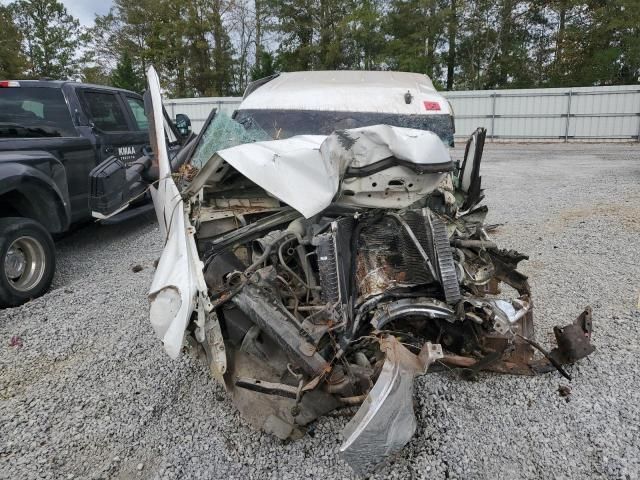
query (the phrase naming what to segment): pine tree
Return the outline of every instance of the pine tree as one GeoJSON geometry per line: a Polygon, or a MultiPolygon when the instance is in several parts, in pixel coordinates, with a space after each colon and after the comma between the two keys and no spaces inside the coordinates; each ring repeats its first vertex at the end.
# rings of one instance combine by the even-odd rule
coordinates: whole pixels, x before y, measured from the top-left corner
{"type": "Polygon", "coordinates": [[[398,70],[425,73],[437,81],[444,61],[444,47],[446,40],[446,28],[449,11],[446,4],[438,0],[394,0],[384,22],[386,35],[389,39],[386,45],[385,52],[386,61],[391,69],[398,70]]]}
{"type": "Polygon", "coordinates": [[[121,58],[111,76],[111,82],[113,86],[141,93],[144,90],[143,75],[135,71],[131,58],[126,51],[122,54],[121,58]]]}
{"type": "Polygon", "coordinates": [[[256,80],[275,74],[276,72],[273,55],[271,53],[261,50],[259,54],[258,61],[253,66],[251,70],[251,79],[252,81],[256,80]]]}

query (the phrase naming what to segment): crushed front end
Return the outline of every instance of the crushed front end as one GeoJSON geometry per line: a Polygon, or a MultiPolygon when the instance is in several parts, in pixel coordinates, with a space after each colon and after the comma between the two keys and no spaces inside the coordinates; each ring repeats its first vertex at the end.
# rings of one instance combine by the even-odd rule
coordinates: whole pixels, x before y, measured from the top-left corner
{"type": "Polygon", "coordinates": [[[528,257],[511,250],[500,249],[489,236],[491,226],[486,225],[479,171],[485,132],[480,128],[469,140],[462,164],[454,164],[434,134],[380,126],[336,132],[328,137],[308,137],[241,145],[216,152],[185,185],[179,200],[169,199],[163,208],[165,224],[186,231],[185,247],[160,258],[159,271],[168,272],[150,296],[153,310],[158,312],[165,344],[176,345],[176,338],[205,359],[212,373],[226,388],[240,412],[254,426],[284,439],[304,435],[305,426],[323,414],[344,406],[361,406],[346,428],[341,453],[355,471],[363,473],[403,447],[415,433],[416,421],[413,411],[413,378],[440,367],[460,369],[465,378],[474,378],[480,370],[531,375],[555,369],[568,376],[562,366],[592,353],[590,309],[585,310],[575,323],[555,330],[559,346],[548,352],[533,339],[533,304],[526,276],[516,270],[518,263],[528,257]],[[169,317],[178,317],[188,299],[193,309],[183,335],[169,317]],[[171,266],[186,259],[193,268],[171,281],[171,266]],[[175,209],[184,213],[184,219],[175,220],[175,209]]]}

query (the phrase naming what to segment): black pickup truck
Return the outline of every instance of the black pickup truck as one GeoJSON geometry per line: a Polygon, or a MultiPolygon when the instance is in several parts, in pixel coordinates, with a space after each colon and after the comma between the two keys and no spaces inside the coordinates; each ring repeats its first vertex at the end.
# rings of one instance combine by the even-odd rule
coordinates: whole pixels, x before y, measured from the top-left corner
{"type": "Polygon", "coordinates": [[[53,279],[55,268],[55,252],[52,236],[67,231],[71,225],[92,219],[89,204],[89,172],[111,156],[126,164],[134,162],[148,145],[148,123],[142,96],[126,90],[67,81],[28,81],[0,80],[0,307],[18,305],[45,292],[53,279]]]}

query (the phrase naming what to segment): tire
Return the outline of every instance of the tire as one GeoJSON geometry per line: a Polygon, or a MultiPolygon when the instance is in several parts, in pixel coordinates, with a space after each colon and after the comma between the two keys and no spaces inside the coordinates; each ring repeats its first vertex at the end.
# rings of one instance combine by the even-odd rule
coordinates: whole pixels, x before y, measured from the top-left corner
{"type": "Polygon", "coordinates": [[[55,247],[51,236],[47,230],[39,223],[30,219],[19,217],[0,218],[0,307],[10,307],[20,305],[31,299],[38,297],[45,293],[51,285],[55,271],[55,247]]]}

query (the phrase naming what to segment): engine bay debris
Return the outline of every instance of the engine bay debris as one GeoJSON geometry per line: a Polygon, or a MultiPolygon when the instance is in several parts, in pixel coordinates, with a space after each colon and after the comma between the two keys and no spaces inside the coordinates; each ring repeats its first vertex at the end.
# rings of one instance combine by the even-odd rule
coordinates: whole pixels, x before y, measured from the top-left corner
{"type": "Polygon", "coordinates": [[[150,294],[152,324],[174,359],[184,347],[202,356],[246,420],[255,427],[285,439],[304,435],[305,426],[320,416],[343,406],[361,406],[344,430],[340,454],[358,474],[369,472],[387,456],[399,452],[414,434],[413,378],[439,368],[458,369],[464,378],[476,378],[480,370],[529,375],[556,370],[569,377],[563,366],[591,354],[591,310],[587,307],[574,323],[554,329],[558,346],[548,351],[534,340],[533,303],[527,277],[516,268],[528,256],[498,247],[489,234],[479,172],[486,131],[480,128],[469,138],[462,163],[454,163],[440,138],[432,132],[384,125],[376,125],[319,135],[246,143],[216,151],[205,162],[200,155],[197,173],[178,190],[159,151],[160,180],[153,199],[167,241],[150,294]]]}

